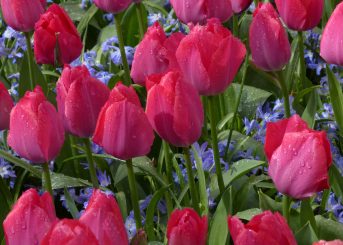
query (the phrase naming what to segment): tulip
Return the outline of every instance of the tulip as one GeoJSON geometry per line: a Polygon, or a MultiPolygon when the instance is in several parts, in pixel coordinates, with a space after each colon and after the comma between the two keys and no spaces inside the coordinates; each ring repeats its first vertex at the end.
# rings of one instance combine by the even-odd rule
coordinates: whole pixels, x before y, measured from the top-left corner
{"type": "Polygon", "coordinates": [[[120,159],[127,160],[131,158],[145,155],[150,152],[150,149],[154,139],[153,131],[141,105],[138,97],[133,87],[127,87],[120,83],[118,83],[111,92],[108,100],[101,110],[98,119],[93,139],[93,141],[104,148],[106,152],[120,159]]]}
{"type": "Polygon", "coordinates": [[[40,17],[39,21],[35,24],[34,41],[34,52],[36,60],[38,64],[49,64],[54,65],[56,61],[60,64],[66,64],[71,62],[81,55],[83,45],[79,34],[71,19],[63,9],[56,4],[52,4],[44,14],[40,17]],[[55,56],[57,52],[57,57],[55,56]]]}
{"type": "Polygon", "coordinates": [[[131,76],[135,83],[139,84],[144,86],[146,77],[150,75],[159,73],[163,73],[170,69],[178,68],[178,66],[175,55],[175,51],[177,48],[180,42],[184,37],[184,34],[180,33],[181,32],[173,33],[168,39],[163,29],[159,23],[155,22],[153,26],[149,27],[143,39],[139,44],[136,49],[133,60],[131,72],[131,76]]]}
{"type": "Polygon", "coordinates": [[[11,109],[13,108],[13,100],[8,92],[8,91],[2,82],[0,82],[0,131],[9,128],[9,122],[11,109]]]}
{"type": "Polygon", "coordinates": [[[251,5],[252,1],[253,0],[231,0],[232,9],[234,13],[240,13],[246,9],[251,5]]]}
{"type": "Polygon", "coordinates": [[[58,110],[62,117],[66,131],[78,136],[85,138],[92,136],[94,132],[98,116],[102,107],[106,102],[109,96],[110,91],[107,86],[100,81],[92,77],[91,76],[88,70],[85,66],[71,67],[69,65],[65,65],[61,76],[56,85],[58,110]]]}
{"type": "Polygon", "coordinates": [[[221,25],[218,19],[209,19],[206,26],[197,25],[193,28],[188,36],[185,37],[181,42],[176,52],[176,56],[181,70],[185,78],[185,81],[195,86],[201,95],[215,95],[224,92],[226,88],[230,85],[244,59],[246,52],[245,47],[241,41],[233,36],[228,29],[221,25]]]}
{"type": "Polygon", "coordinates": [[[48,233],[44,237],[40,245],[72,245],[79,244],[96,245],[100,245],[96,238],[92,232],[88,227],[77,220],[63,219],[51,227],[48,233]]]}
{"type": "Polygon", "coordinates": [[[208,223],[207,216],[200,217],[193,209],[189,208],[185,208],[181,210],[174,210],[171,215],[168,221],[167,228],[167,237],[169,245],[206,245],[208,223]]]}
{"type": "Polygon", "coordinates": [[[117,13],[121,12],[127,8],[132,2],[132,0],[94,0],[94,2],[96,6],[104,11],[112,13],[117,13]]]}
{"type": "Polygon", "coordinates": [[[201,130],[203,125],[204,115],[200,98],[195,88],[185,82],[179,72],[175,71],[171,71],[164,75],[153,75],[147,78],[147,86],[148,92],[146,110],[147,115],[150,122],[155,131],[165,140],[173,145],[180,147],[185,147],[190,145],[197,141],[201,135],[201,130]]]}
{"type": "Polygon", "coordinates": [[[34,29],[34,26],[40,17],[40,15],[44,13],[44,9],[46,4],[46,0],[1,0],[1,6],[3,17],[6,23],[15,30],[24,32],[28,32],[34,29]]]}
{"type": "Polygon", "coordinates": [[[328,241],[321,240],[312,244],[315,245],[343,245],[343,241],[342,240],[338,240],[328,241]]]}
{"type": "Polygon", "coordinates": [[[335,64],[343,67],[343,33],[338,29],[343,21],[343,1],[341,3],[337,5],[326,25],[323,32],[321,41],[320,46],[320,55],[327,63],[331,64],[335,64]]]}
{"type": "Polygon", "coordinates": [[[274,214],[270,211],[264,211],[262,214],[256,215],[245,225],[239,218],[228,216],[228,225],[230,233],[235,245],[248,245],[255,244],[253,245],[275,244],[292,245],[296,245],[297,243],[293,234],[291,230],[288,226],[286,221],[283,216],[276,212],[274,214]]]}
{"type": "Polygon", "coordinates": [[[94,190],[87,207],[85,211],[80,218],[80,222],[88,226],[95,236],[99,242],[99,244],[106,245],[114,244],[113,243],[115,240],[117,245],[125,245],[129,244],[129,243],[122,216],[118,205],[113,196],[104,194],[98,189],[94,189],[94,190]],[[94,217],[98,217],[95,220],[94,217]]]}
{"type": "Polygon", "coordinates": [[[40,197],[35,189],[29,189],[22,194],[13,207],[11,212],[7,216],[3,223],[6,243],[8,245],[37,244],[39,244],[43,237],[57,219],[55,213],[54,205],[50,194],[46,192],[40,197]]]}
{"type": "Polygon", "coordinates": [[[10,128],[8,138],[8,143],[18,155],[29,160],[34,163],[45,163],[50,161],[58,155],[64,142],[64,132],[63,123],[61,118],[52,104],[46,100],[46,99],[41,88],[38,85],[33,92],[27,91],[24,97],[20,99],[20,100],[12,110],[10,116],[10,128]]]}
{"type": "Polygon", "coordinates": [[[269,174],[273,180],[278,191],[297,199],[304,199],[310,197],[314,194],[323,190],[329,188],[328,177],[328,170],[332,162],[332,159],[329,142],[324,131],[316,131],[308,128],[306,124],[297,114],[289,118],[273,123],[268,123],[267,127],[265,143],[265,150],[269,163],[269,174]]]}
{"type": "Polygon", "coordinates": [[[266,4],[261,4],[256,8],[249,32],[249,40],[252,57],[254,64],[261,69],[267,71],[276,71],[280,70],[289,62],[291,55],[291,49],[287,34],[279,19],[278,14],[270,3],[264,3],[266,4]]]}
{"type": "Polygon", "coordinates": [[[178,18],[184,23],[188,23],[191,22],[195,24],[198,23],[202,23],[206,22],[206,19],[213,18],[217,18],[223,22],[229,19],[233,15],[230,0],[186,0],[188,1],[180,0],[169,0],[172,5],[178,18]]]}
{"type": "Polygon", "coordinates": [[[304,31],[309,30],[313,28],[318,25],[321,19],[323,11],[324,4],[324,0],[275,0],[276,6],[280,15],[282,19],[290,29],[300,31],[304,31]]]}

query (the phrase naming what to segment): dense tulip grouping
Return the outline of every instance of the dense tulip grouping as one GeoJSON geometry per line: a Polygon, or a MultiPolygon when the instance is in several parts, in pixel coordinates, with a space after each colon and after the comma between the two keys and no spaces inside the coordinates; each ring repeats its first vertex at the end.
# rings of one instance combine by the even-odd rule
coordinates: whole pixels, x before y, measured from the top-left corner
{"type": "MultiPolygon", "coordinates": [[[[252,4],[253,0],[169,0],[179,21],[189,25],[186,32],[182,28],[172,33],[157,21],[145,29],[144,13],[141,8],[144,2],[131,0],[93,0],[96,7],[115,16],[116,32],[124,75],[119,71],[108,85],[97,79],[87,62],[80,64],[75,61],[78,57],[84,58],[84,45],[89,35],[87,27],[81,36],[69,15],[60,5],[53,3],[48,7],[46,0],[0,0],[3,17],[8,26],[25,33],[27,40],[27,65],[30,74],[31,86],[15,103],[4,83],[0,82],[0,130],[9,130],[3,136],[5,146],[29,162],[24,162],[0,149],[0,155],[21,167],[26,164],[42,164],[28,168],[33,178],[43,174],[44,193],[40,196],[36,189],[28,189],[22,193],[3,222],[5,241],[8,245],[32,244],[53,245],[63,244],[126,245],[130,243],[123,217],[127,215],[126,200],[120,202],[119,196],[106,193],[113,186],[122,194],[128,194],[135,219],[134,227],[137,234],[130,244],[147,244],[145,230],[153,225],[146,220],[162,221],[166,224],[147,232],[150,237],[164,231],[168,245],[210,245],[209,236],[219,235],[209,229],[220,226],[213,220],[219,216],[235,245],[297,244],[298,234],[293,233],[294,226],[304,226],[312,238],[318,238],[313,245],[343,245],[343,240],[324,241],[311,205],[312,199],[318,192],[324,201],[314,212],[323,215],[330,188],[329,171],[333,164],[332,147],[325,131],[315,130],[315,112],[310,120],[308,114],[321,105],[315,86],[311,87],[302,63],[304,49],[301,31],[310,30],[320,24],[325,7],[324,0],[277,0],[265,3],[258,1],[247,31],[248,40],[239,39],[237,17],[252,4]],[[234,158],[234,154],[241,149],[241,135],[233,130],[240,127],[241,98],[249,71],[248,66],[257,70],[272,81],[276,95],[283,94],[285,108],[282,114],[267,121],[264,143],[264,154],[268,167],[268,172],[262,160],[251,169],[247,160],[244,167],[237,166],[237,173],[222,174],[222,165],[234,158]],[[60,155],[63,163],[74,160],[74,172],[79,173],[78,157],[75,149],[85,154],[93,189],[85,209],[80,214],[68,193],[67,187],[82,187],[90,184],[82,179],[84,172],[75,178],[50,171],[49,167],[60,155]],[[136,10],[141,32],[130,68],[126,57],[121,25],[132,9],[136,10]],[[297,31],[300,60],[296,87],[304,90],[293,92],[293,81],[285,81],[282,73],[287,73],[287,79],[293,79],[292,65],[284,72],[292,57],[291,37],[285,27],[297,31]],[[207,175],[202,170],[203,158],[188,150],[199,140],[207,140],[211,131],[211,165],[207,175]],[[74,219],[60,218],[56,215],[53,187],[58,190],[65,178],[68,184],[63,185],[67,206],[74,219]],[[229,86],[239,77],[242,81],[237,103],[227,116],[224,104],[225,97],[233,98],[237,90],[229,86]],[[270,198],[259,206],[254,201],[264,188],[277,199],[283,194],[282,214],[267,209],[281,210],[281,205],[270,198]],[[152,198],[146,216],[142,215],[140,199],[149,184],[156,193],[152,198]],[[58,77],[55,88],[50,81],[46,91],[33,80],[40,78],[34,71],[41,68],[45,70],[41,77],[58,77]],[[167,219],[153,216],[161,196],[165,196],[167,219]],[[157,171],[131,160],[151,154],[157,171]],[[116,176],[114,183],[102,185],[99,175],[104,168],[116,176]],[[138,172],[150,174],[145,184],[137,188],[134,174],[138,172]],[[101,158],[112,159],[117,162],[126,162],[126,172],[117,166],[107,166],[101,158]],[[292,223],[290,213],[292,201],[299,201],[300,209],[293,214],[301,217],[292,223]],[[296,113],[291,110],[289,95],[294,93],[299,104],[296,113]],[[109,155],[93,154],[89,139],[109,155]],[[217,129],[222,129],[226,144],[219,150],[217,129]],[[66,135],[72,152],[70,158],[61,155],[62,148],[67,148],[66,135]],[[241,193],[247,193],[249,189],[258,189],[254,195],[237,198],[241,193]],[[247,173],[248,184],[233,182],[247,173]],[[212,169],[215,175],[207,189],[205,178],[212,175],[212,169]],[[156,156],[153,149],[162,145],[163,154],[156,156]],[[219,207],[211,216],[210,200],[219,207]],[[34,60],[31,51],[31,31],[33,31],[34,60]],[[301,104],[305,99],[317,104],[311,106],[301,104]],[[251,205],[251,210],[239,212],[244,205],[251,205]],[[127,175],[129,193],[123,182],[127,175]],[[240,218],[248,216],[250,221],[243,223],[240,218]],[[75,139],[84,142],[82,146],[73,143],[75,139]],[[47,65],[53,66],[54,72],[47,71],[47,65]],[[178,166],[178,158],[187,168],[178,166]],[[183,147],[184,156],[169,153],[180,153],[183,147]],[[176,185],[186,181],[185,188],[176,185]],[[249,203],[236,204],[236,200],[249,203]],[[52,186],[50,173],[55,182],[52,186]],[[261,167],[256,173],[251,170],[261,167]],[[232,25],[233,33],[227,28],[232,25]],[[161,183],[162,189],[156,190],[161,183]]],[[[328,64],[343,65],[343,32],[336,27],[343,23],[343,3],[339,3],[327,22],[320,43],[320,55],[328,64]]],[[[340,83],[331,84],[335,77],[328,75],[330,93],[337,87],[339,92],[331,93],[334,117],[342,118],[343,112],[342,96],[340,83]]],[[[3,178],[0,170],[0,194],[12,197],[11,191],[3,188],[3,178]]],[[[91,19],[81,18],[80,27],[97,15],[93,10],[91,19]]],[[[15,185],[13,202],[22,188],[15,185]]],[[[244,118],[245,130],[253,126],[244,118]]],[[[114,63],[111,59],[109,69],[118,70],[114,63]]],[[[333,188],[342,190],[338,180],[333,188]]],[[[23,182],[27,176],[26,170],[21,176],[23,182]]],[[[7,71],[1,67],[0,78],[7,71]]],[[[26,74],[24,68],[19,75],[26,74]]],[[[8,61],[0,60],[2,65],[8,61]]]]}

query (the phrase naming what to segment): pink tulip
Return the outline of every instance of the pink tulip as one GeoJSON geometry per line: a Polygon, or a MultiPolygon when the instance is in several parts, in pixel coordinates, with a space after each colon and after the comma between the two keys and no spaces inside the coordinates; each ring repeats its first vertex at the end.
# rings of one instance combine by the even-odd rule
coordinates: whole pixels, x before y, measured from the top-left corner
{"type": "Polygon", "coordinates": [[[9,26],[18,31],[28,32],[33,30],[35,24],[40,17],[40,15],[44,13],[44,9],[46,4],[46,0],[1,0],[1,6],[3,17],[5,21],[9,26]]]}
{"type": "Polygon", "coordinates": [[[40,197],[35,189],[29,189],[23,193],[16,203],[13,207],[11,212],[7,216],[3,223],[6,243],[8,245],[39,244],[54,222],[57,222],[53,201],[49,193],[46,192],[40,197]]]}
{"type": "Polygon", "coordinates": [[[51,227],[48,233],[44,237],[40,245],[79,245],[83,244],[92,245],[100,245],[96,238],[92,232],[88,227],[77,220],[63,219],[51,227]]]}
{"type": "Polygon", "coordinates": [[[315,245],[343,245],[343,241],[342,240],[338,240],[328,241],[321,240],[312,244],[315,245]]]}
{"type": "Polygon", "coordinates": [[[205,26],[198,25],[193,28],[188,36],[185,37],[181,42],[176,52],[176,56],[181,70],[185,78],[185,81],[193,85],[198,90],[201,95],[215,95],[224,92],[227,87],[231,84],[243,61],[246,53],[245,47],[241,41],[233,36],[229,30],[223,26],[218,19],[209,19],[205,26]]]}
{"type": "Polygon", "coordinates": [[[117,13],[121,12],[127,8],[132,2],[132,0],[94,0],[94,2],[96,6],[104,11],[112,13],[117,13]]]}
{"type": "Polygon", "coordinates": [[[245,10],[251,5],[252,1],[253,0],[231,0],[232,9],[234,13],[240,13],[245,10]]]}
{"type": "Polygon", "coordinates": [[[62,74],[56,85],[58,110],[62,117],[66,131],[78,136],[85,138],[92,136],[94,132],[98,116],[102,107],[106,102],[109,96],[110,91],[107,86],[100,81],[92,77],[91,76],[88,70],[85,66],[72,67],[66,65],[63,70],[62,74]]]}
{"type": "Polygon", "coordinates": [[[269,244],[296,245],[297,243],[291,229],[288,226],[286,221],[283,216],[276,212],[274,214],[270,211],[266,211],[258,215],[256,215],[245,225],[239,218],[228,216],[228,224],[231,236],[233,240],[235,245],[262,245],[269,244]]]}
{"type": "Polygon", "coordinates": [[[13,107],[13,100],[10,95],[8,91],[2,82],[0,82],[0,131],[9,128],[10,113],[13,107]]]}
{"type": "Polygon", "coordinates": [[[341,3],[337,5],[334,11],[328,21],[324,29],[320,45],[320,55],[327,63],[331,64],[335,64],[343,67],[343,34],[340,30],[340,26],[343,21],[343,1],[341,3]]]}
{"type": "Polygon", "coordinates": [[[332,163],[332,159],[329,142],[324,131],[316,131],[308,128],[306,124],[297,114],[288,119],[281,120],[275,123],[268,123],[265,142],[265,150],[269,163],[269,168],[268,172],[273,180],[276,187],[280,192],[297,199],[302,199],[310,197],[314,194],[325,189],[329,188],[328,177],[328,170],[332,163]]]}
{"type": "Polygon", "coordinates": [[[115,240],[117,245],[125,245],[129,244],[129,243],[123,219],[118,205],[113,196],[107,195],[103,193],[99,190],[95,189],[91,197],[87,207],[85,211],[80,218],[80,222],[88,226],[98,240],[100,245],[111,245],[115,240]],[[98,217],[95,220],[94,217],[98,217]]]}
{"type": "Polygon", "coordinates": [[[131,76],[135,83],[139,84],[144,86],[146,77],[150,75],[159,73],[163,73],[171,69],[178,68],[178,64],[175,56],[175,52],[180,42],[184,38],[184,34],[179,32],[173,33],[168,39],[163,29],[159,23],[155,22],[153,26],[149,27],[143,39],[139,44],[136,49],[132,65],[131,76]]]}
{"type": "Polygon", "coordinates": [[[93,141],[104,148],[106,152],[118,158],[125,160],[135,157],[146,155],[149,152],[154,139],[153,131],[141,105],[138,97],[133,87],[127,87],[120,83],[118,83],[112,90],[108,100],[102,109],[99,115],[93,141]]]}
{"type": "Polygon", "coordinates": [[[276,5],[282,19],[290,29],[300,31],[304,31],[309,30],[313,28],[318,25],[321,19],[323,11],[324,4],[324,0],[275,0],[276,5]]]}
{"type": "Polygon", "coordinates": [[[217,18],[223,22],[229,19],[233,15],[230,0],[186,0],[188,1],[182,0],[169,0],[172,5],[178,18],[184,23],[188,23],[191,22],[195,24],[198,23],[204,23],[207,19],[212,18],[217,18]]]}
{"type": "Polygon", "coordinates": [[[280,70],[289,62],[291,55],[291,49],[287,34],[279,19],[278,14],[270,3],[261,4],[261,2],[257,8],[256,8],[252,22],[250,26],[249,39],[250,47],[254,64],[259,68],[266,71],[276,71],[280,70]]]}
{"type": "Polygon", "coordinates": [[[150,122],[155,131],[165,140],[173,145],[180,147],[185,147],[190,145],[197,141],[201,135],[201,130],[203,125],[204,115],[200,98],[195,88],[185,82],[179,72],[171,71],[164,75],[152,75],[147,80],[147,86],[148,92],[146,110],[147,115],[150,122]]]}
{"type": "Polygon", "coordinates": [[[31,161],[34,163],[43,163],[48,162],[55,158],[59,153],[64,141],[64,131],[62,119],[52,104],[46,100],[42,90],[38,85],[33,92],[27,91],[24,97],[20,99],[20,100],[12,110],[10,116],[10,129],[8,137],[8,143],[18,155],[31,161]]]}

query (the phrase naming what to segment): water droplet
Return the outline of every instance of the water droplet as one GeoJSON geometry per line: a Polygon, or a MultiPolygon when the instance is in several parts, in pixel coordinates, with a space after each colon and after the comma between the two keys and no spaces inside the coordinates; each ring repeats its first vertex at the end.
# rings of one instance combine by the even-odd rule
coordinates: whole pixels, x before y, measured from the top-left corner
{"type": "Polygon", "coordinates": [[[299,175],[302,175],[303,173],[303,171],[301,169],[299,172],[299,175]]]}
{"type": "Polygon", "coordinates": [[[303,162],[301,162],[301,167],[304,167],[305,165],[305,163],[303,162]]]}

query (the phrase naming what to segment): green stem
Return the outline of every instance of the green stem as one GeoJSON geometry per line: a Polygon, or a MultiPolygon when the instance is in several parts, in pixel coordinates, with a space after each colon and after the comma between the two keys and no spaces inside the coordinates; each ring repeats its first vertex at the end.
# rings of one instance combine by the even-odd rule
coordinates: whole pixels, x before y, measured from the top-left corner
{"type": "Polygon", "coordinates": [[[43,171],[44,187],[45,191],[48,191],[53,199],[53,194],[51,180],[49,167],[48,163],[44,163],[43,166],[43,171]]]}
{"type": "Polygon", "coordinates": [[[286,118],[289,118],[291,115],[290,111],[290,107],[289,96],[287,86],[285,82],[285,81],[282,70],[277,73],[279,80],[279,84],[280,84],[284,99],[284,103],[285,113],[286,118]]]}
{"type": "MultiPolygon", "coordinates": [[[[69,135],[70,147],[71,152],[73,157],[75,157],[76,156],[76,152],[74,147],[75,143],[74,139],[72,135],[69,135]]],[[[79,166],[79,161],[78,163],[77,159],[73,159],[74,170],[77,177],[81,176],[80,175],[79,166]]]]}
{"type": "Polygon", "coordinates": [[[300,30],[298,33],[299,49],[299,56],[300,74],[299,74],[302,86],[305,88],[306,80],[306,70],[304,54],[304,45],[303,34],[300,30]]]}
{"type": "Polygon", "coordinates": [[[34,89],[34,85],[33,68],[33,55],[31,46],[30,35],[28,32],[25,32],[26,43],[27,47],[27,51],[28,67],[29,71],[30,87],[32,91],[34,89]]]}
{"type": "Polygon", "coordinates": [[[238,23],[238,17],[235,13],[232,18],[233,18],[233,35],[236,37],[238,37],[238,32],[239,28],[238,23]]]}
{"type": "Polygon", "coordinates": [[[144,22],[142,12],[143,12],[142,9],[142,4],[140,3],[136,3],[136,12],[138,20],[139,27],[140,39],[141,41],[143,38],[145,33],[144,22]]]}
{"type": "Polygon", "coordinates": [[[121,19],[119,15],[115,15],[115,22],[117,33],[117,35],[119,43],[119,47],[122,61],[125,74],[124,73],[125,83],[127,85],[131,84],[130,73],[130,71],[126,55],[125,51],[124,40],[121,25],[121,19]]]}
{"type": "Polygon", "coordinates": [[[94,188],[98,189],[99,187],[98,179],[97,178],[96,173],[95,166],[92,154],[91,145],[89,138],[84,138],[83,140],[84,142],[86,153],[89,169],[89,171],[92,183],[94,188]]]}
{"type": "Polygon", "coordinates": [[[291,202],[290,198],[286,195],[283,195],[282,203],[282,207],[283,215],[285,218],[287,222],[288,223],[289,223],[290,213],[290,206],[291,202]]]}
{"type": "MultiPolygon", "coordinates": [[[[308,198],[301,201],[301,209],[300,213],[304,213],[307,215],[299,215],[302,217],[308,217],[308,219],[310,222],[310,223],[316,234],[318,233],[317,225],[313,211],[312,207],[311,206],[311,200],[312,199],[308,198]]],[[[307,221],[308,220],[303,220],[303,222],[300,222],[304,225],[307,221]]]]}
{"type": "Polygon", "coordinates": [[[130,159],[126,161],[126,163],[128,174],[129,186],[131,195],[132,205],[134,211],[134,215],[136,223],[137,230],[138,230],[143,227],[142,226],[141,216],[139,207],[139,203],[137,191],[136,182],[133,167],[132,163],[132,159],[130,159]]]}
{"type": "Polygon", "coordinates": [[[210,119],[211,131],[212,145],[216,170],[217,179],[220,192],[220,195],[222,195],[225,189],[222,173],[221,165],[220,160],[218,145],[217,131],[215,117],[215,112],[216,108],[215,101],[215,97],[211,96],[209,98],[209,109],[210,119]]]}
{"type": "MultiPolygon", "coordinates": [[[[170,186],[171,190],[174,190],[174,184],[172,176],[172,161],[170,153],[170,149],[169,144],[165,141],[163,141],[162,144],[163,144],[163,148],[166,166],[167,180],[167,182],[170,186]]],[[[168,191],[166,194],[166,198],[168,215],[170,215],[173,210],[172,200],[171,199],[170,194],[168,191]]]]}
{"type": "Polygon", "coordinates": [[[259,0],[254,0],[254,3],[257,8],[259,1],[259,0]]]}
{"type": "Polygon", "coordinates": [[[326,208],[326,206],[330,193],[330,189],[327,189],[323,191],[322,199],[321,201],[320,208],[321,212],[324,212],[326,208]]]}
{"type": "Polygon", "coordinates": [[[190,156],[190,152],[188,147],[184,147],[184,154],[186,165],[187,172],[189,185],[192,200],[193,208],[194,208],[196,212],[200,213],[199,206],[198,195],[197,190],[195,184],[193,173],[192,164],[190,156]]]}

